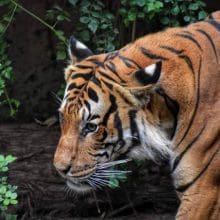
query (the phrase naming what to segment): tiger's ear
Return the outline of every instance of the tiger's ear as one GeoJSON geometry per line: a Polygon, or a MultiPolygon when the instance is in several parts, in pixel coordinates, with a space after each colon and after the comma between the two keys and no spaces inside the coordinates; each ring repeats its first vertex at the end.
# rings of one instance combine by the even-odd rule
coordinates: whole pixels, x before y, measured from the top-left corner
{"type": "Polygon", "coordinates": [[[158,62],[145,67],[145,68],[139,70],[134,73],[133,76],[136,81],[136,82],[140,88],[141,90],[141,87],[149,86],[157,83],[160,77],[161,73],[162,65],[162,63],[163,62],[159,61],[158,62]]]}
{"type": "Polygon", "coordinates": [[[69,49],[68,49],[70,57],[73,63],[78,62],[88,57],[89,56],[93,55],[93,52],[85,45],[79,41],[73,36],[71,36],[69,42],[69,49]]]}
{"type": "Polygon", "coordinates": [[[128,88],[130,92],[138,101],[141,105],[146,103],[149,102],[151,94],[154,88],[156,88],[156,87],[161,75],[162,66],[162,62],[160,60],[159,62],[152,64],[148,66],[133,73],[133,84],[134,86],[128,88]]]}

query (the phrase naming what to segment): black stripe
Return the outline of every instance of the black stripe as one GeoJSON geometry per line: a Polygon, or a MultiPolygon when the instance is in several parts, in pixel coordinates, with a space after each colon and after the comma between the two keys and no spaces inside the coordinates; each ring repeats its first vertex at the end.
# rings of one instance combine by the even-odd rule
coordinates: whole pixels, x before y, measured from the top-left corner
{"type": "Polygon", "coordinates": [[[174,100],[168,96],[162,88],[158,89],[157,88],[156,92],[163,97],[166,103],[167,107],[172,114],[174,118],[174,124],[171,136],[171,140],[173,138],[176,130],[178,118],[179,109],[179,105],[177,101],[175,100],[174,100]]]}
{"type": "Polygon", "coordinates": [[[116,91],[117,93],[126,104],[134,106],[132,105],[134,105],[133,102],[132,102],[125,96],[120,92],[117,90],[116,91]]]}
{"type": "Polygon", "coordinates": [[[186,147],[182,153],[179,153],[181,154],[177,156],[175,160],[172,168],[172,172],[176,171],[175,170],[182,158],[185,154],[193,145],[199,138],[203,132],[205,128],[205,124],[202,129],[200,131],[193,139],[186,147]]]}
{"type": "Polygon", "coordinates": [[[217,149],[213,154],[209,161],[199,174],[191,181],[188,183],[182,186],[177,187],[176,190],[180,192],[184,192],[185,191],[197,181],[205,172],[208,168],[214,158],[219,151],[219,149],[217,149]]]}
{"type": "Polygon", "coordinates": [[[89,61],[97,65],[98,66],[100,66],[104,68],[106,67],[104,65],[102,61],[101,63],[98,59],[92,58],[86,60],[89,61]]]}
{"type": "Polygon", "coordinates": [[[76,65],[77,68],[84,69],[92,69],[94,67],[85,65],[78,65],[80,64],[76,65]]]}
{"type": "Polygon", "coordinates": [[[123,148],[126,143],[125,142],[123,139],[119,139],[116,143],[114,147],[113,152],[117,152],[123,148]]]}
{"type": "Polygon", "coordinates": [[[108,53],[106,57],[106,60],[113,59],[118,56],[119,52],[118,51],[115,51],[108,53]]]}
{"type": "Polygon", "coordinates": [[[91,81],[99,87],[101,87],[101,81],[97,78],[93,76],[90,80],[91,81]]]}
{"type": "Polygon", "coordinates": [[[215,45],[211,37],[208,33],[201,29],[199,29],[195,30],[201,33],[206,36],[212,47],[215,54],[217,61],[218,59],[217,52],[215,46],[215,45]]]}
{"type": "Polygon", "coordinates": [[[137,111],[135,110],[130,110],[128,113],[129,118],[130,122],[130,128],[132,136],[132,147],[134,147],[138,145],[140,145],[140,139],[139,132],[135,119],[136,119],[136,115],[137,111]]]}
{"type": "Polygon", "coordinates": [[[210,19],[214,19],[212,12],[207,18],[210,19]]]}
{"type": "Polygon", "coordinates": [[[106,126],[109,118],[111,114],[115,112],[116,111],[118,107],[116,103],[116,98],[111,94],[110,93],[110,97],[109,97],[111,105],[106,113],[103,118],[102,124],[105,126],[106,126]]]}
{"type": "Polygon", "coordinates": [[[120,79],[120,81],[124,83],[125,82],[118,74],[116,70],[116,68],[115,64],[110,61],[109,64],[106,64],[106,67],[120,79]]]}
{"type": "Polygon", "coordinates": [[[107,68],[111,71],[116,75],[118,76],[118,73],[117,73],[115,64],[110,61],[109,64],[106,64],[107,68]]]}
{"type": "Polygon", "coordinates": [[[192,42],[202,51],[202,49],[199,43],[198,42],[193,36],[186,34],[185,34],[178,33],[174,35],[180,37],[190,40],[192,42]]]}
{"type": "Polygon", "coordinates": [[[146,56],[152,59],[167,60],[169,59],[164,57],[163,56],[157,55],[153,53],[149,50],[145,48],[141,47],[140,46],[140,51],[146,56]]]}
{"type": "Polygon", "coordinates": [[[91,72],[80,74],[81,73],[75,74],[71,77],[73,79],[82,78],[86,81],[87,81],[93,76],[92,72],[93,74],[92,70],[91,72]]]}
{"type": "Polygon", "coordinates": [[[217,31],[220,31],[220,23],[216,22],[218,21],[212,20],[207,20],[205,21],[212,25],[216,30],[217,28],[217,31]]]}
{"type": "Polygon", "coordinates": [[[117,83],[116,80],[111,77],[102,71],[98,70],[99,73],[106,78],[112,81],[117,83]]]}
{"type": "Polygon", "coordinates": [[[89,102],[88,103],[85,99],[84,102],[84,103],[87,108],[89,112],[90,115],[91,112],[91,108],[89,102]]]}
{"type": "Polygon", "coordinates": [[[114,118],[114,126],[117,130],[118,132],[118,140],[122,140],[123,138],[123,131],[121,119],[120,120],[119,114],[117,111],[114,118]]]}
{"type": "Polygon", "coordinates": [[[67,89],[67,91],[74,89],[76,86],[76,84],[75,83],[71,83],[71,85],[70,83],[67,89]]]}
{"type": "Polygon", "coordinates": [[[161,48],[165,49],[177,55],[182,54],[180,53],[184,52],[183,48],[182,50],[179,50],[175,48],[168,46],[164,45],[160,45],[160,49],[161,48]]]}
{"type": "Polygon", "coordinates": [[[73,101],[73,100],[77,97],[71,97],[66,100],[69,102],[73,101]]]}
{"type": "Polygon", "coordinates": [[[111,91],[113,87],[113,85],[109,83],[103,79],[102,78],[102,81],[111,91]]]}
{"type": "Polygon", "coordinates": [[[182,31],[182,33],[188,34],[193,36],[193,34],[191,32],[187,31],[182,31]]]}
{"type": "Polygon", "coordinates": [[[200,82],[201,68],[202,60],[200,56],[200,60],[198,74],[197,88],[196,101],[195,106],[193,111],[192,116],[189,122],[189,124],[183,135],[183,136],[179,142],[176,146],[175,148],[177,148],[182,142],[185,138],[189,131],[191,127],[197,112],[199,106],[200,96],[200,82]]]}
{"type": "Polygon", "coordinates": [[[119,55],[119,57],[128,68],[130,68],[134,66],[139,67],[137,68],[141,68],[135,61],[126,57],[119,55]]]}
{"type": "Polygon", "coordinates": [[[98,96],[95,90],[93,90],[90,86],[88,89],[88,97],[92,100],[97,103],[99,99],[98,100],[98,96]]]}
{"type": "Polygon", "coordinates": [[[90,120],[89,118],[90,121],[96,119],[96,118],[100,118],[100,115],[96,115],[96,114],[92,116],[91,116],[90,120]]]}
{"type": "Polygon", "coordinates": [[[106,130],[104,130],[102,134],[102,138],[97,141],[103,142],[106,138],[107,138],[108,134],[106,130]]]}
{"type": "Polygon", "coordinates": [[[85,84],[84,83],[80,85],[77,86],[76,83],[72,83],[68,86],[67,91],[71,90],[76,89],[80,90],[85,84]]]}
{"type": "Polygon", "coordinates": [[[186,63],[194,75],[195,75],[195,74],[192,62],[190,58],[188,56],[184,55],[179,55],[179,58],[183,59],[186,63]]]}
{"type": "Polygon", "coordinates": [[[92,156],[99,157],[107,157],[105,158],[109,159],[109,155],[107,151],[105,151],[101,153],[97,153],[92,156]]]}

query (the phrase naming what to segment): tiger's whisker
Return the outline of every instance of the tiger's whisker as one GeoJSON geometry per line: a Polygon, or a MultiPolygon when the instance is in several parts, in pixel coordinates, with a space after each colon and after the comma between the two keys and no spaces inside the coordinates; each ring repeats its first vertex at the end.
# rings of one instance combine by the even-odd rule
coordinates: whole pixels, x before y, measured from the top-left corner
{"type": "Polygon", "coordinates": [[[97,164],[97,168],[101,168],[99,167],[104,168],[111,167],[117,165],[126,163],[132,160],[130,159],[124,159],[126,160],[121,160],[108,162],[101,164],[97,164]]]}

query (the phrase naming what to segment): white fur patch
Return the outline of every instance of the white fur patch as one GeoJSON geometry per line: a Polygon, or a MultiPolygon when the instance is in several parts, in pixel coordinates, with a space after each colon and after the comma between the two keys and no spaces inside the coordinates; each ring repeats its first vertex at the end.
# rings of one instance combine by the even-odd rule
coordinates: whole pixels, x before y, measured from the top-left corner
{"type": "Polygon", "coordinates": [[[144,68],[145,73],[151,76],[153,76],[153,75],[155,72],[156,68],[156,64],[151,64],[153,65],[150,65],[144,68]]]}
{"type": "Polygon", "coordinates": [[[61,111],[62,112],[66,104],[66,99],[64,99],[64,96],[65,98],[68,92],[67,91],[68,85],[67,83],[65,90],[63,98],[61,105],[59,109],[59,111],[61,111]]]}
{"type": "Polygon", "coordinates": [[[138,126],[141,144],[141,146],[138,146],[132,149],[131,153],[130,151],[130,156],[137,159],[144,159],[146,158],[155,161],[157,161],[158,157],[165,158],[171,158],[173,157],[173,153],[170,147],[171,144],[164,132],[163,132],[158,128],[154,126],[149,124],[145,121],[144,126],[140,121],[136,121],[138,126]]]}
{"type": "Polygon", "coordinates": [[[87,49],[87,48],[84,44],[77,40],[76,43],[76,48],[79,49],[87,49]]]}

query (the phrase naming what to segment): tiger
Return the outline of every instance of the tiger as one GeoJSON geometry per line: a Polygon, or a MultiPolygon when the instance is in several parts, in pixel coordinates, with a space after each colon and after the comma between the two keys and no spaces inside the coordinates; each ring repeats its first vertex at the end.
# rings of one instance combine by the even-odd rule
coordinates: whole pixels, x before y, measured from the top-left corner
{"type": "Polygon", "coordinates": [[[54,156],[54,166],[71,189],[79,193],[84,193],[108,184],[108,177],[112,166],[126,162],[130,159],[147,159],[155,161],[169,160],[173,184],[181,202],[176,215],[177,220],[218,220],[220,215],[220,98],[220,10],[209,15],[205,20],[194,23],[184,27],[173,27],[157,33],[149,34],[134,41],[120,49],[112,52],[95,55],[88,47],[73,36],[70,37],[69,46],[70,62],[64,72],[66,87],[59,111],[60,117],[61,135],[54,156]]]}

